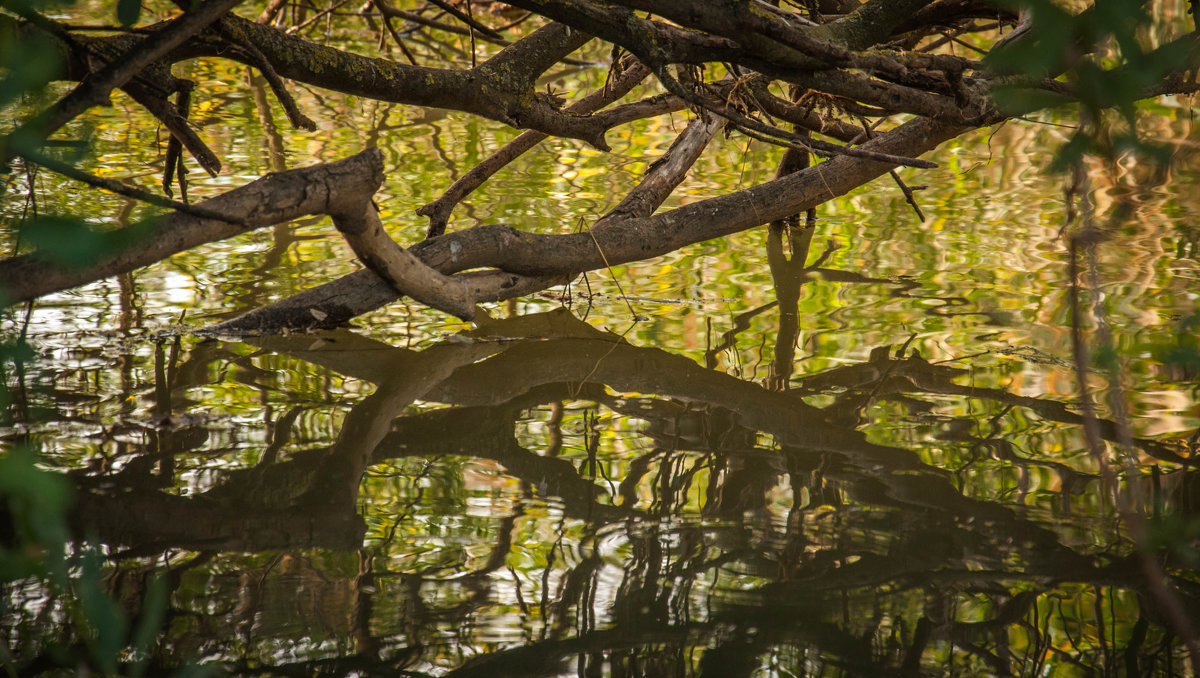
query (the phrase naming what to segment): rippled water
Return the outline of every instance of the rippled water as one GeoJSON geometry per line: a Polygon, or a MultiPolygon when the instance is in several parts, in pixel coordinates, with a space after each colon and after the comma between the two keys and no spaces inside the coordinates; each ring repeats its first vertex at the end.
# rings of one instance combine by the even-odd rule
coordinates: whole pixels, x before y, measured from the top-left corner
{"type": "MultiPolygon", "coordinates": [[[[931,154],[940,170],[905,173],[929,218],[921,223],[886,179],[823,206],[814,236],[773,242],[762,229],[576,280],[569,289],[489,307],[492,318],[473,327],[407,302],[394,304],[335,332],[217,342],[188,332],[354,270],[353,256],[327,221],[298,222],[204,246],[143,270],[39,300],[30,313],[10,309],[3,331],[26,333],[38,356],[5,374],[15,397],[3,430],[8,442],[25,441],[75,485],[79,530],[106,544],[106,586],[128,610],[138,610],[152,573],[169,572],[170,604],[153,657],[156,670],[203,661],[240,673],[291,675],[1188,675],[1193,669],[1165,619],[1085,442],[1071,354],[1062,181],[1041,172],[1065,136],[1058,127],[1024,123],[966,136],[931,154]]],[[[1125,489],[1141,491],[1147,512],[1192,520],[1200,509],[1194,453],[1200,420],[1195,373],[1162,357],[1188,338],[1180,323],[1197,313],[1197,155],[1182,145],[1169,182],[1141,196],[1135,217],[1100,253],[1099,273],[1124,377],[1135,447],[1132,474],[1119,464],[1118,430],[1100,393],[1101,431],[1125,489]]],[[[259,84],[225,63],[204,63],[188,76],[206,84],[200,131],[229,166],[217,180],[193,175],[193,198],[214,194],[270,171],[341,158],[373,142],[385,151],[389,177],[378,199],[386,226],[401,243],[419,240],[426,226],[412,213],[514,132],[462,117],[297,89],[302,108],[321,125],[316,134],[292,133],[259,84]]],[[[571,232],[613,205],[687,120],[679,115],[612,132],[609,156],[566,141],[551,141],[461,205],[450,228],[500,221],[543,232],[571,232]]],[[[152,182],[162,160],[135,105],[118,98],[115,108],[74,124],[66,136],[94,135],[94,172],[152,182]]],[[[668,207],[763,181],[774,172],[775,151],[736,136],[717,140],[668,207]]],[[[46,588],[31,582],[4,589],[10,606],[0,627],[17,658],[45,657],[61,631],[46,588]]],[[[114,225],[140,216],[145,209],[80,191],[42,172],[43,209],[73,210],[114,225]]],[[[1181,538],[1165,565],[1184,611],[1200,619],[1200,584],[1187,559],[1195,545],[1181,538]]],[[[1093,176],[1102,210],[1145,168],[1131,164],[1093,176]]],[[[1194,125],[1182,103],[1157,134],[1186,139],[1194,125]]],[[[25,207],[20,184],[0,198],[0,214],[11,224],[25,207]]]]}

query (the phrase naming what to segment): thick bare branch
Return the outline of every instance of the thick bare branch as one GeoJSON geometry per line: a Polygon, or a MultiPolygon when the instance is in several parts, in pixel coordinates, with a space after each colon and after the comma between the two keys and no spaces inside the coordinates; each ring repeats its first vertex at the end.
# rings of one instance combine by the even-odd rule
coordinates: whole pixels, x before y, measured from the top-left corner
{"type": "Polygon", "coordinates": [[[35,253],[16,257],[0,262],[0,291],[9,303],[20,302],[142,267],[201,244],[234,236],[254,228],[286,221],[310,214],[343,214],[368,202],[383,180],[382,154],[376,149],[370,149],[339,162],[273,174],[198,204],[193,208],[225,215],[228,221],[177,213],[164,218],[149,237],[139,242],[136,247],[111,256],[86,269],[64,269],[45,260],[35,253]]]}
{"type": "Polygon", "coordinates": [[[853,12],[838,20],[822,26],[831,40],[859,49],[887,40],[894,30],[905,23],[914,13],[929,5],[933,4],[933,0],[868,0],[853,12]]]}
{"type": "Polygon", "coordinates": [[[537,129],[551,135],[579,139],[606,151],[603,122],[562,113],[553,100],[533,90],[535,81],[544,71],[588,41],[590,36],[560,24],[548,24],[471,70],[431,68],[398,63],[383,58],[371,58],[329,47],[230,15],[222,21],[221,31],[208,31],[172,53],[172,61],[208,55],[230,58],[255,66],[229,50],[229,37],[237,44],[253,44],[280,76],[331,90],[379,100],[468,112],[520,128],[537,129]]]}
{"type": "MultiPolygon", "coordinates": [[[[451,233],[416,244],[410,250],[426,264],[445,274],[484,266],[502,269],[508,276],[497,276],[499,281],[516,287],[534,276],[548,281],[607,266],[658,256],[691,244],[734,233],[806,210],[887,173],[894,165],[841,155],[794,174],[744,190],[698,202],[647,217],[614,221],[585,233],[561,235],[532,234],[501,225],[484,226],[451,233]]],[[[360,271],[210,328],[212,332],[231,334],[338,325],[393,301],[398,296],[386,282],[370,271],[360,271]],[[315,321],[310,309],[317,309],[320,321],[315,321]]],[[[868,150],[891,154],[918,155],[969,129],[917,118],[863,145],[868,150]]],[[[499,296],[504,289],[489,288],[499,296]]]]}
{"type": "Polygon", "coordinates": [[[466,320],[474,318],[474,302],[466,285],[450,278],[430,268],[390,238],[384,230],[374,206],[368,198],[355,211],[333,215],[333,222],[363,264],[389,283],[399,294],[407,295],[424,304],[466,320]]]}
{"type": "Polygon", "coordinates": [[[737,60],[744,52],[734,41],[662,22],[640,17],[631,9],[619,6],[599,5],[581,0],[514,0],[511,4],[537,13],[562,23],[581,28],[585,26],[593,35],[624,47],[648,65],[663,63],[683,63],[698,64],[737,60]]]}

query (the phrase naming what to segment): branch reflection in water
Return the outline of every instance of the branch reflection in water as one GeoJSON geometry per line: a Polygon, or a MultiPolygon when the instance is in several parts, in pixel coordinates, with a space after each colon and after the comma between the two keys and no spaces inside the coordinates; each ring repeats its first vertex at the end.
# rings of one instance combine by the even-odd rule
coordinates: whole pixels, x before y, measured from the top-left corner
{"type": "MultiPolygon", "coordinates": [[[[963,385],[964,369],[928,362],[908,347],[878,346],[866,361],[793,377],[798,290],[812,276],[842,276],[805,263],[811,230],[792,227],[788,260],[781,230],[768,240],[779,301],[748,313],[779,309],[775,356],[765,387],[700,365],[686,356],[635,344],[583,322],[566,309],[494,321],[421,350],[398,348],[347,331],[247,339],[259,352],[374,385],[337,423],[332,442],[282,454],[295,421],[323,403],[298,403],[268,419],[269,441],[256,465],[208,468],[209,428],[185,415],[191,389],[209,384],[220,365],[237,364],[248,384],[272,378],[246,360],[244,345],[206,340],[181,357],[179,343],[156,352],[155,393],[158,422],[144,446],[113,467],[75,471],[79,512],[113,550],[112,590],[134,611],[150,574],[166,561],[174,594],[156,665],[203,655],[239,673],[413,675],[859,675],[996,674],[1041,675],[1051,664],[1104,674],[1185,673],[1179,647],[1166,631],[1112,508],[1101,501],[1094,469],[1018,445],[1009,422],[1024,417],[1076,433],[1081,418],[1061,402],[963,385]],[[936,432],[935,439],[966,453],[953,465],[925,445],[876,442],[865,425],[879,402],[936,432]],[[949,399],[991,404],[988,417],[938,406],[949,399]],[[206,479],[180,494],[181,462],[206,479]]],[[[1194,464],[1155,440],[1138,440],[1143,454],[1187,469],[1152,476],[1162,501],[1188,511],[1194,464]]],[[[1195,616],[1200,588],[1181,577],[1172,583],[1195,616]]]]}

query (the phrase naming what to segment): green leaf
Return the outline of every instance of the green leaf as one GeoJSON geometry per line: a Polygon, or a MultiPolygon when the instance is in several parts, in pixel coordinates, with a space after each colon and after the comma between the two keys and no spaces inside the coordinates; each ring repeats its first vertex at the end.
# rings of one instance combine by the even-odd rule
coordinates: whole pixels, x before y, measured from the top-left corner
{"type": "Polygon", "coordinates": [[[1166,552],[1172,554],[1186,565],[1192,567],[1200,565],[1200,553],[1196,548],[1197,539],[1200,538],[1200,520],[1193,516],[1182,515],[1177,513],[1168,513],[1147,521],[1144,534],[1142,548],[1151,552],[1166,552]]]}
{"type": "Polygon", "coordinates": [[[1052,173],[1057,173],[1067,171],[1086,154],[1095,150],[1095,140],[1091,135],[1082,130],[1076,132],[1068,142],[1063,145],[1047,170],[1052,173]]]}
{"type": "Polygon", "coordinates": [[[1072,103],[1071,100],[1058,94],[1041,89],[1011,86],[1002,86],[996,88],[993,93],[995,103],[1002,112],[1012,115],[1025,115],[1040,110],[1059,107],[1072,103]]]}
{"type": "Polygon", "coordinates": [[[117,11],[117,19],[124,27],[130,27],[137,23],[142,8],[142,4],[141,0],[118,0],[117,11]]]}
{"type": "Polygon", "coordinates": [[[130,674],[136,678],[144,674],[148,662],[149,652],[159,633],[165,619],[169,595],[168,585],[165,576],[158,575],[152,578],[147,587],[140,614],[131,639],[132,647],[138,659],[130,674]]]}
{"type": "Polygon", "coordinates": [[[1061,71],[1078,30],[1073,16],[1046,0],[1029,0],[1025,2],[1009,2],[999,3],[1014,8],[1022,6],[1032,12],[1032,25],[1027,34],[991,51],[983,60],[992,70],[1002,73],[1018,73],[1038,77],[1061,71]]]}
{"type": "Polygon", "coordinates": [[[0,40],[0,73],[4,73],[0,80],[0,105],[8,104],[24,96],[43,93],[52,81],[59,78],[64,67],[63,54],[40,33],[23,35],[17,40],[0,40]]]}
{"type": "Polygon", "coordinates": [[[30,344],[22,339],[10,342],[0,342],[0,361],[27,362],[36,357],[36,353],[30,344]]]}
{"type": "Polygon", "coordinates": [[[79,218],[55,216],[41,216],[28,222],[22,226],[21,234],[37,247],[37,253],[53,263],[68,269],[82,268],[134,246],[152,232],[157,223],[153,218],[113,231],[102,231],[95,229],[79,218]]]}
{"type": "Polygon", "coordinates": [[[22,228],[22,237],[27,238],[37,249],[38,253],[54,263],[70,268],[81,268],[86,266],[109,253],[111,246],[103,234],[89,227],[84,220],[79,218],[52,216],[42,216],[28,222],[22,228]]]}
{"type": "Polygon", "coordinates": [[[1120,363],[1118,354],[1114,348],[1110,345],[1105,345],[1098,349],[1094,356],[1094,361],[1097,366],[1108,371],[1114,371],[1119,368],[1120,363]]]}
{"type": "Polygon", "coordinates": [[[91,648],[93,662],[106,674],[115,674],[122,651],[126,643],[127,620],[120,608],[104,589],[100,564],[102,556],[96,547],[85,548],[82,554],[82,571],[76,582],[79,601],[93,641],[91,648]]]}
{"type": "Polygon", "coordinates": [[[71,485],[62,475],[37,468],[35,454],[27,448],[19,447],[0,457],[0,501],[6,504],[12,519],[17,539],[15,549],[0,549],[0,580],[9,580],[34,575],[48,576],[55,587],[65,588],[67,583],[65,556],[65,546],[68,540],[67,513],[71,500],[71,485]]]}

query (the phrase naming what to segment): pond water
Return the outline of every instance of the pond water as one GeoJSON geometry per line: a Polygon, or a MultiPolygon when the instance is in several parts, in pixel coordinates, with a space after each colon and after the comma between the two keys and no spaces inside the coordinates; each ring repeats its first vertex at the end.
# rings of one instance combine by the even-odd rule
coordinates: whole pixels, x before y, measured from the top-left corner
{"type": "MultiPolygon", "coordinates": [[[[576,280],[568,289],[487,307],[491,318],[472,326],[400,301],[335,332],[214,340],[191,331],[357,269],[353,256],[326,220],[291,223],[189,251],[148,268],[9,310],[2,326],[8,338],[24,333],[37,355],[4,373],[14,398],[1,429],[8,445],[25,444],[73,483],[77,531],[103,546],[105,587],[128,612],[140,609],[155,575],[167,574],[167,608],[150,655],[154,672],[203,663],[241,674],[467,676],[1189,675],[1193,671],[1085,438],[1073,360],[1062,179],[1043,172],[1068,131],[1050,124],[1014,123],[954,140],[929,156],[940,169],[904,172],[928,218],[921,222],[887,179],[821,206],[816,229],[775,240],[763,228],[576,280]]],[[[1200,512],[1197,436],[1200,408],[1194,369],[1168,358],[1191,345],[1199,304],[1200,156],[1181,144],[1168,181],[1139,195],[1135,215],[1099,252],[1098,275],[1122,376],[1120,391],[1101,366],[1090,371],[1107,457],[1122,491],[1152,518],[1145,529],[1173,547],[1159,558],[1185,614],[1200,620],[1200,588],[1190,527],[1200,512]],[[1127,418],[1111,412],[1112,396],[1128,404],[1127,418]],[[1126,420],[1134,447],[1118,443],[1126,420]]],[[[293,87],[319,132],[293,132],[259,79],[223,61],[183,67],[204,89],[196,121],[227,169],[215,180],[193,173],[192,199],[218,193],[271,171],[338,159],[374,143],[385,151],[388,179],[378,198],[386,227],[402,244],[420,240],[426,224],[412,213],[515,133],[488,122],[293,87]]],[[[572,232],[613,205],[688,119],[681,113],[611,132],[612,154],[553,140],[508,169],[457,209],[451,229],[501,221],[539,232],[572,232]]],[[[163,162],[151,120],[119,96],[112,107],[75,122],[62,136],[92,139],[92,171],[153,184],[163,162]]],[[[16,658],[49,657],[64,638],[65,601],[36,580],[7,584],[1,632],[16,658]]],[[[766,180],[779,154],[737,136],[717,139],[667,208],[766,180]]],[[[44,209],[83,213],[101,224],[123,224],[146,211],[116,198],[99,198],[43,171],[36,179],[44,209]]],[[[1093,171],[1096,204],[1103,211],[1148,169],[1133,163],[1093,171]]],[[[1162,103],[1156,136],[1195,139],[1188,101],[1162,103]]],[[[27,207],[19,175],[0,201],[10,227],[27,207]]],[[[557,85],[570,92],[601,80],[603,71],[582,71],[557,85]]]]}

